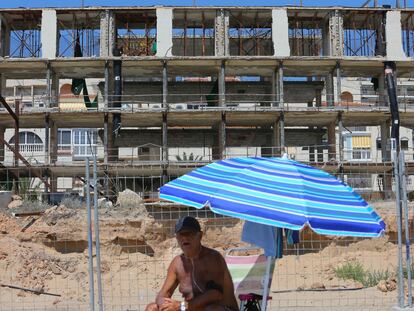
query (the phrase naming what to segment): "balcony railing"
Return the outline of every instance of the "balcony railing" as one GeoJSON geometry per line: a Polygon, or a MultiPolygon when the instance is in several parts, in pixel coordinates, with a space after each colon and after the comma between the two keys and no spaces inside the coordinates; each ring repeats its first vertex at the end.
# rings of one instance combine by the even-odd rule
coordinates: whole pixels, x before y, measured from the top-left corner
{"type": "MultiPolygon", "coordinates": [[[[100,100],[96,107],[92,108],[88,108],[83,101],[83,97],[78,97],[74,96],[73,102],[66,101],[61,103],[57,98],[51,98],[50,101],[44,96],[38,96],[34,103],[25,100],[20,105],[20,114],[39,112],[77,112],[110,111],[134,112],[151,111],[155,112],[168,111],[190,111],[199,110],[203,111],[216,110],[254,111],[277,110],[284,110],[289,111],[302,110],[359,110],[388,109],[389,104],[387,96],[360,94],[354,93],[352,101],[337,99],[335,94],[323,94],[322,98],[310,97],[308,101],[305,100],[301,101],[294,100],[289,102],[289,96],[282,102],[279,95],[267,93],[242,94],[226,93],[222,102],[219,99],[220,94],[200,94],[169,94],[166,103],[162,103],[162,94],[128,95],[124,95],[120,97],[109,96],[107,100],[100,100]],[[328,98],[336,98],[329,103],[328,98]]],[[[398,95],[399,111],[414,111],[414,95],[398,95]]],[[[21,98],[7,97],[6,100],[14,111],[14,102],[18,99],[21,103],[21,98]]],[[[7,113],[6,109],[0,105],[0,113],[7,113]]]]}

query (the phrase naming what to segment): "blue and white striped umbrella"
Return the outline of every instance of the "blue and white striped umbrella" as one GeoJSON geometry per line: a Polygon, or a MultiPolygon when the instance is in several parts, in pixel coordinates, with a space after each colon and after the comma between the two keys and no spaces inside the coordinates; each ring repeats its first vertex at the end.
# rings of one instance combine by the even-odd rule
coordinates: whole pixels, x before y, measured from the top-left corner
{"type": "Polygon", "coordinates": [[[307,225],[319,234],[341,236],[374,237],[380,236],[385,229],[385,224],[376,212],[351,188],[335,177],[321,170],[289,159],[280,158],[244,157],[242,158],[232,158],[212,163],[197,169],[166,184],[160,188],[160,198],[198,208],[208,206],[216,213],[239,218],[259,223],[295,230],[299,230],[307,225]]]}

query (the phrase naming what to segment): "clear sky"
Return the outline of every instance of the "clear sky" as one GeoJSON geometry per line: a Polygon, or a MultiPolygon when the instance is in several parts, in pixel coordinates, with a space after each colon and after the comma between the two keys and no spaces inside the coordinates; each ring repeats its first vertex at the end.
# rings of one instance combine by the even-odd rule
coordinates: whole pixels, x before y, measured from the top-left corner
{"type": "MultiPolygon", "coordinates": [[[[294,5],[299,5],[301,0],[224,0],[140,0],[31,0],[0,0],[0,8],[33,7],[80,7],[83,1],[85,6],[151,6],[155,5],[178,6],[192,6],[194,3],[199,6],[271,6],[294,5]]],[[[348,6],[359,7],[367,0],[302,0],[304,6],[348,6]]],[[[407,7],[414,8],[414,0],[399,0],[402,6],[406,3],[407,7]]],[[[395,6],[397,0],[378,0],[379,5],[388,4],[395,6]]],[[[372,5],[374,0],[370,0],[372,5]]]]}

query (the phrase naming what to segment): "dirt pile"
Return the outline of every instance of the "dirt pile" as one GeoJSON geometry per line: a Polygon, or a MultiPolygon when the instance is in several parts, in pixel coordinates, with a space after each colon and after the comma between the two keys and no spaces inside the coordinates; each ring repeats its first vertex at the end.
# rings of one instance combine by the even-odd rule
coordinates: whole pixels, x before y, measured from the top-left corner
{"type": "MultiPolygon", "coordinates": [[[[0,210],[0,268],[1,282],[33,289],[41,293],[51,292],[63,295],[59,299],[53,298],[50,303],[61,303],[70,301],[83,302],[87,301],[88,289],[88,245],[86,215],[86,208],[69,208],[63,204],[42,210],[34,216],[34,221],[23,231],[28,217],[17,218],[12,216],[10,210],[0,210]]],[[[128,190],[112,208],[100,208],[100,233],[103,281],[110,296],[127,285],[132,295],[144,296],[142,289],[155,293],[160,287],[171,259],[181,252],[176,242],[173,230],[175,221],[169,215],[152,217],[139,197],[131,195],[128,190]]],[[[272,286],[273,292],[285,289],[300,290],[322,290],[336,288],[363,288],[357,281],[340,279],[334,270],[350,262],[359,262],[366,269],[379,272],[386,267],[392,271],[396,270],[397,248],[393,239],[395,218],[390,212],[384,218],[388,226],[387,234],[382,238],[366,240],[359,240],[324,237],[320,237],[310,232],[303,233],[304,240],[300,246],[304,251],[299,256],[295,249],[290,249],[287,255],[277,261],[272,286]]],[[[244,245],[240,241],[242,222],[238,220],[218,217],[200,220],[204,233],[203,241],[206,246],[214,248],[224,253],[227,249],[244,245]]],[[[395,293],[392,279],[384,279],[373,288],[379,293],[395,293]]],[[[14,301],[9,297],[15,297],[25,301],[37,296],[32,293],[15,290],[9,290],[7,301],[14,301]]],[[[142,303],[146,304],[147,298],[142,298],[142,303]]]]}

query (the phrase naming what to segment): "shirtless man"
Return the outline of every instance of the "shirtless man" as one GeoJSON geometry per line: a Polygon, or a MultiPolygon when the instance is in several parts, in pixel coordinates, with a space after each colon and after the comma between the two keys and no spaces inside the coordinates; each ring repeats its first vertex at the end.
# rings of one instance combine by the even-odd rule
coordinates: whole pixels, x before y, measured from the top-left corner
{"type": "Polygon", "coordinates": [[[176,238],[183,253],[173,259],[168,269],[166,280],[156,298],[156,302],[150,304],[146,307],[146,311],[179,311],[183,310],[196,311],[230,311],[238,310],[237,302],[234,293],[233,283],[224,258],[216,251],[201,245],[202,234],[200,225],[196,219],[190,216],[186,216],[178,220],[175,227],[176,238]],[[179,290],[183,297],[183,301],[178,301],[171,298],[175,290],[179,285],[179,290]]]}

